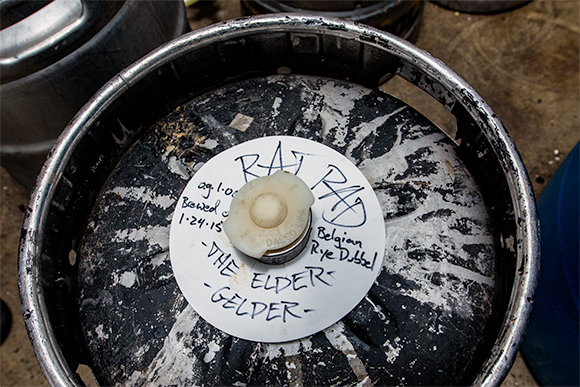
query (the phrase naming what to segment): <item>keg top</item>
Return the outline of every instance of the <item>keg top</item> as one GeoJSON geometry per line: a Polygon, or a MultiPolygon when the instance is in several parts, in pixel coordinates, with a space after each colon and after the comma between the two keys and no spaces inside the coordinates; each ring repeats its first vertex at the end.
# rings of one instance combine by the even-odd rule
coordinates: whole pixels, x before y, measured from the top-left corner
{"type": "MultiPolygon", "coordinates": [[[[528,315],[535,281],[538,240],[530,184],[515,147],[492,110],[465,81],[428,54],[395,37],[358,25],[320,17],[289,15],[240,20],[194,33],[157,50],[112,80],[78,115],[58,142],[39,179],[25,218],[19,270],[23,308],[35,353],[48,359],[41,364],[48,380],[74,383],[71,372],[77,361],[89,362],[103,384],[170,382],[238,384],[240,376],[256,384],[287,383],[287,376],[308,385],[320,381],[321,369],[333,380],[398,384],[457,383],[494,383],[507,373],[528,315]],[[391,247],[394,266],[385,272],[385,265],[366,298],[338,324],[301,341],[277,345],[255,344],[220,335],[193,313],[173,282],[167,254],[168,226],[178,193],[205,162],[218,153],[264,134],[303,137],[328,145],[353,160],[377,190],[382,214],[392,235],[385,245],[391,247]],[[458,119],[459,148],[436,127],[399,102],[374,91],[360,95],[337,77],[373,87],[394,72],[438,99],[458,119]],[[299,110],[279,111],[275,93],[254,113],[228,116],[267,91],[285,84],[252,76],[275,73],[277,65],[295,72],[333,76],[334,95],[317,84],[297,88],[289,84],[285,96],[304,91],[305,99],[293,94],[299,110]],[[478,207],[478,200],[459,200],[455,189],[476,195],[482,192],[462,178],[450,187],[438,187],[432,173],[443,171],[454,176],[467,176],[471,170],[487,197],[499,234],[478,231],[488,229],[489,222],[452,218],[446,206],[454,204],[453,210],[478,207]],[[462,235],[495,235],[494,250],[465,245],[446,259],[441,259],[441,250],[420,226],[446,227],[462,235]],[[481,266],[481,258],[499,251],[498,265],[502,288],[496,297],[483,296],[473,303],[460,303],[448,294],[438,298],[432,287],[458,291],[466,281],[472,284],[462,296],[471,297],[489,291],[490,266],[481,266]],[[401,338],[420,322],[433,324],[419,330],[432,347],[401,338]],[[209,110],[187,90],[199,95],[208,88],[220,92],[209,110]],[[77,252],[94,250],[73,266],[59,259],[72,247],[77,252]],[[415,218],[416,210],[433,199],[433,192],[443,200],[436,208],[415,218]],[[81,332],[61,316],[78,306],[81,332]],[[483,337],[491,351],[467,354],[483,337]],[[487,330],[472,324],[482,312],[484,321],[495,320],[487,330]],[[454,267],[466,256],[479,258],[462,269],[454,267]],[[461,343],[462,338],[442,334],[453,331],[467,334],[468,347],[461,343]],[[194,364],[196,369],[177,373],[174,364],[194,364]],[[407,352],[414,348],[427,356],[422,363],[407,352]],[[385,299],[399,301],[400,308],[383,308],[385,299]],[[475,319],[466,323],[472,330],[457,325],[472,312],[475,319]],[[388,155],[394,169],[385,169],[379,161],[388,155]],[[433,266],[454,270],[444,276],[433,272],[433,266]],[[208,364],[221,358],[228,367],[218,369],[208,364]],[[242,96],[236,109],[225,96],[242,96]],[[442,309],[418,313],[418,304],[442,309]],[[235,80],[257,81],[257,85],[242,87],[235,80]],[[421,279],[420,284],[405,280],[407,273],[421,279]],[[446,376],[440,370],[454,364],[457,368],[446,376]],[[140,212],[140,217],[129,217],[124,210],[140,212]],[[429,163],[437,155],[448,162],[429,163]],[[275,125],[260,119],[266,112],[275,125]],[[400,150],[413,142],[419,149],[400,150]],[[444,330],[447,319],[453,319],[453,327],[444,330]],[[311,360],[303,365],[287,358],[311,360]],[[468,361],[474,368],[459,366],[461,361],[468,361]],[[69,284],[75,286],[73,306],[69,284]],[[500,308],[497,312],[470,307],[500,308]],[[155,318],[134,320],[135,315],[155,318]],[[500,325],[504,316],[511,324],[500,325]],[[383,326],[397,329],[371,330],[383,326]],[[228,83],[236,89],[220,88],[228,83]]],[[[446,238],[439,240],[447,249],[453,247],[446,238]]]]}
{"type": "Polygon", "coordinates": [[[93,369],[98,380],[106,384],[163,383],[170,371],[176,383],[275,384],[287,382],[289,358],[303,374],[290,374],[308,384],[329,384],[338,376],[345,383],[367,377],[381,385],[404,380],[410,384],[454,384],[479,364],[473,361],[489,339],[481,334],[490,325],[495,293],[496,242],[493,225],[478,185],[455,152],[455,144],[439,129],[407,105],[383,93],[348,82],[318,77],[283,75],[242,80],[206,93],[182,105],[152,126],[120,162],[100,191],[79,249],[78,306],[84,334],[95,363],[93,369]],[[244,184],[244,177],[282,168],[302,176],[317,200],[312,208],[312,230],[303,253],[311,260],[305,262],[299,257],[283,265],[265,265],[242,259],[218,235],[227,201],[244,184]],[[277,339],[279,333],[299,327],[316,308],[328,315],[349,303],[348,309],[313,331],[289,341],[277,339]],[[350,206],[340,206],[346,201],[358,212],[349,219],[379,222],[358,234],[337,216],[350,206]],[[241,340],[232,329],[244,326],[258,327],[256,335],[241,340]],[[244,131],[231,126],[239,113],[251,118],[244,131]],[[270,298],[255,298],[243,292],[244,280],[248,288],[270,298]],[[223,316],[215,326],[207,311],[211,307],[223,316]],[[364,181],[347,180],[349,164],[364,181]],[[325,158],[322,150],[341,156],[339,160],[325,158]],[[189,295],[203,295],[205,306],[189,295]],[[236,353],[241,361],[233,363],[228,353],[236,353]],[[212,159],[218,161],[221,171],[212,168],[212,159]],[[365,278],[371,278],[367,288],[360,290],[365,278]],[[370,193],[377,207],[361,194],[370,193]],[[173,248],[179,239],[187,249],[173,248]],[[299,147],[303,143],[314,143],[317,147],[299,147]],[[331,305],[327,310],[315,301],[331,305]]]}

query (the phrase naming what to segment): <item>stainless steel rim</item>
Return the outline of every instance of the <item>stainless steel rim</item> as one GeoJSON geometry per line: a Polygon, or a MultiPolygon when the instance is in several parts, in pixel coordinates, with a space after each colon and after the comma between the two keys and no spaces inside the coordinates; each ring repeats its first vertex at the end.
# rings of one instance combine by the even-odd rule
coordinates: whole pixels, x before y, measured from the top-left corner
{"type": "Polygon", "coordinates": [[[260,258],[255,258],[259,261],[269,264],[282,264],[290,261],[300,254],[305,247],[308,241],[311,230],[312,220],[312,209],[309,210],[308,222],[306,227],[298,238],[289,245],[277,250],[269,250],[260,258]]]}
{"type": "Polygon", "coordinates": [[[261,16],[222,23],[185,35],[161,47],[117,75],[97,93],[77,115],[56,143],[51,155],[41,171],[26,214],[20,248],[19,265],[19,282],[23,313],[33,348],[49,383],[55,386],[74,386],[79,385],[67,363],[52,330],[44,301],[44,293],[39,281],[40,276],[38,263],[41,259],[43,236],[42,231],[47,223],[49,207],[66,166],[87,130],[111,104],[146,76],[171,61],[197,48],[249,34],[289,31],[300,33],[326,33],[355,40],[385,52],[401,61],[397,74],[419,86],[432,95],[436,95],[449,110],[458,103],[481,125],[478,129],[491,145],[500,164],[509,186],[517,228],[515,247],[518,267],[507,312],[500,332],[491,353],[472,384],[486,386],[499,385],[513,363],[530,312],[538,268],[539,244],[537,215],[530,181],[517,150],[502,124],[490,107],[463,79],[437,59],[402,39],[375,29],[336,19],[296,14],[261,16]],[[440,95],[433,87],[433,82],[443,87],[446,91],[440,95]],[[427,82],[417,82],[416,69],[427,82]]]}

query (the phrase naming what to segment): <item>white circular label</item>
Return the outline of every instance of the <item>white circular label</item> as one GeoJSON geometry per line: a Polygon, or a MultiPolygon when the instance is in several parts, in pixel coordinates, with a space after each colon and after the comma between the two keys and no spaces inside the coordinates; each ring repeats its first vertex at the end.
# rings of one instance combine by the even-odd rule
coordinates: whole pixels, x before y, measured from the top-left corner
{"type": "Polygon", "coordinates": [[[200,168],[183,191],[173,216],[170,233],[170,255],[173,271],[178,284],[187,301],[206,321],[230,335],[257,342],[283,342],[302,338],[322,330],[341,319],[359,303],[371,287],[381,269],[385,248],[385,229],[381,208],[370,184],[358,169],[341,154],[322,144],[302,138],[282,136],[260,138],[240,144],[217,155],[200,168]],[[271,174],[279,170],[289,171],[299,177],[312,189],[315,199],[312,208],[312,227],[307,245],[297,257],[283,265],[268,265],[246,256],[234,248],[223,231],[222,223],[227,217],[232,197],[247,181],[271,174]]]}

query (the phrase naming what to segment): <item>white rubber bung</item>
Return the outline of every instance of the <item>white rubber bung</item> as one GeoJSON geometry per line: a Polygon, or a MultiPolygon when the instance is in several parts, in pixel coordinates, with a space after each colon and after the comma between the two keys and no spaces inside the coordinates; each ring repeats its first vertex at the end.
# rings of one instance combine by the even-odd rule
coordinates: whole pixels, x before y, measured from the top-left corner
{"type": "Polygon", "coordinates": [[[309,187],[298,177],[290,172],[278,171],[271,175],[254,179],[245,184],[236,194],[231,203],[228,217],[224,223],[224,232],[235,247],[248,256],[259,258],[269,251],[277,250],[287,247],[299,238],[308,225],[309,211],[315,199],[309,187]]]}

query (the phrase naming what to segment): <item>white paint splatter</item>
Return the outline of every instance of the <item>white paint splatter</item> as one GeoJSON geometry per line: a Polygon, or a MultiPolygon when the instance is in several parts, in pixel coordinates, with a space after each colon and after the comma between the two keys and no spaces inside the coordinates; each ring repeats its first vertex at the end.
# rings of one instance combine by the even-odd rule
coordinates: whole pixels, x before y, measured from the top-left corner
{"type": "Polygon", "coordinates": [[[117,230],[113,238],[113,242],[134,242],[144,240],[148,242],[149,246],[148,251],[152,249],[152,247],[156,245],[164,250],[168,248],[169,244],[169,232],[170,226],[162,226],[158,225],[150,226],[151,225],[137,229],[133,229],[117,230]]]}
{"type": "Polygon", "coordinates": [[[187,305],[185,309],[177,315],[175,323],[164,341],[163,346],[151,363],[147,369],[141,372],[135,371],[128,380],[124,383],[126,386],[143,385],[192,385],[194,381],[192,377],[198,367],[197,364],[199,360],[191,345],[191,333],[199,320],[199,315],[195,312],[191,306],[187,305]]]}
{"type": "Polygon", "coordinates": [[[189,180],[190,178],[189,172],[186,166],[179,160],[174,156],[169,157],[169,158],[167,163],[170,171],[180,176],[185,180],[189,180]]]}
{"type": "Polygon", "coordinates": [[[337,86],[334,82],[330,81],[321,86],[319,90],[310,91],[322,97],[323,101],[320,107],[322,109],[316,114],[316,109],[312,107],[305,112],[304,117],[313,120],[320,116],[323,127],[323,136],[328,135],[332,129],[336,131],[334,135],[335,139],[333,145],[342,146],[346,145],[345,139],[348,132],[348,125],[350,118],[350,111],[354,108],[356,100],[369,93],[370,90],[357,87],[350,88],[342,86],[337,86]]]}
{"type": "Polygon", "coordinates": [[[156,268],[164,264],[168,261],[168,253],[166,252],[159,254],[152,258],[150,262],[151,265],[155,268],[156,268]]]}
{"type": "Polygon", "coordinates": [[[354,348],[352,344],[343,333],[344,329],[344,324],[340,321],[324,330],[325,335],[334,348],[342,352],[354,352],[354,348]]]}
{"type": "Polygon", "coordinates": [[[113,285],[119,284],[127,288],[131,288],[137,281],[138,284],[138,277],[136,273],[131,271],[126,271],[119,275],[118,273],[113,273],[114,280],[113,281],[113,285]]]}
{"type": "Polygon", "coordinates": [[[384,347],[387,362],[391,364],[393,364],[398,357],[403,346],[399,344],[401,339],[397,337],[393,340],[392,344],[388,339],[383,345],[383,349],[384,347]]]}
{"type": "Polygon", "coordinates": [[[142,346],[138,348],[138,349],[134,354],[134,355],[136,358],[140,358],[149,350],[150,346],[149,344],[146,344],[142,346]]]}
{"type": "Polygon", "coordinates": [[[213,339],[212,341],[208,343],[208,351],[204,357],[204,362],[207,363],[211,362],[215,357],[215,356],[218,350],[219,352],[220,347],[213,339]]]}
{"type": "MultiPolygon", "coordinates": [[[[464,317],[473,316],[473,308],[478,308],[469,293],[469,284],[476,283],[490,287],[494,286],[493,265],[482,252],[476,259],[463,249],[463,245],[476,245],[489,246],[493,251],[494,239],[484,222],[470,222],[468,235],[463,234],[456,228],[457,219],[484,219],[487,212],[483,199],[475,193],[479,191],[474,179],[457,160],[448,158],[454,152],[451,146],[442,141],[446,135],[439,133],[413,137],[413,141],[402,141],[401,130],[421,133],[424,129],[419,126],[407,127],[405,122],[397,126],[397,138],[391,150],[377,158],[365,160],[358,166],[370,182],[380,187],[395,187],[407,185],[417,191],[427,193],[426,197],[413,203],[417,207],[407,215],[386,220],[386,245],[384,267],[387,272],[399,275],[414,282],[415,286],[407,288],[398,287],[397,292],[449,312],[455,312],[464,317]],[[420,176],[399,179],[410,166],[405,156],[416,153],[419,149],[430,149],[429,157],[435,170],[426,177],[420,176]],[[435,259],[426,258],[420,262],[408,256],[409,250],[415,248],[408,243],[438,252],[439,257],[435,259]],[[448,217],[432,216],[434,209],[445,209],[454,215],[448,217]],[[444,196],[434,191],[439,188],[444,192],[452,187],[453,193],[444,196]],[[468,269],[456,261],[475,263],[474,269],[468,269]],[[436,281],[432,281],[434,272],[441,274],[436,281]],[[450,175],[448,171],[450,165],[456,173],[450,175]],[[448,159],[448,163],[436,161],[448,159]]],[[[375,191],[385,217],[398,211],[399,204],[397,195],[391,196],[388,190],[379,189],[375,191]]],[[[370,134],[374,129],[368,125],[364,130],[370,134]]]]}
{"type": "Polygon", "coordinates": [[[109,339],[109,334],[103,332],[104,326],[105,325],[101,324],[95,328],[95,331],[99,339],[109,339]]]}
{"type": "MultiPolygon", "coordinates": [[[[432,148],[434,143],[441,140],[445,135],[438,133],[417,138],[414,138],[410,145],[401,142],[402,132],[404,129],[405,123],[396,126],[397,133],[397,137],[391,150],[378,157],[365,159],[360,163],[359,168],[371,184],[385,182],[403,184],[406,182],[395,181],[394,177],[406,171],[408,167],[408,163],[405,157],[411,154],[416,150],[422,147],[427,147],[432,148]]],[[[420,130],[422,127],[416,126],[409,130],[420,130]]],[[[432,175],[438,176],[438,173],[432,175]]],[[[350,155],[349,151],[346,155],[350,155]]]]}
{"type": "Polygon", "coordinates": [[[436,330],[434,325],[432,325],[428,327],[428,331],[437,335],[444,333],[442,328],[443,328],[441,324],[438,324],[437,328],[436,330]]]}
{"type": "Polygon", "coordinates": [[[359,381],[362,381],[369,377],[364,364],[357,355],[353,345],[343,333],[345,328],[343,321],[339,321],[323,331],[326,337],[332,346],[343,353],[346,357],[349,365],[359,381]]]}
{"type": "MultiPolygon", "coordinates": [[[[377,129],[380,127],[388,120],[392,117],[397,115],[408,107],[404,106],[392,112],[385,115],[381,116],[375,118],[369,122],[363,122],[353,129],[355,133],[355,138],[350,142],[346,152],[347,155],[350,155],[354,149],[358,147],[362,141],[363,141],[371,134],[376,134],[377,129]]],[[[399,124],[398,132],[399,136],[398,140],[400,141],[400,126],[399,124]]]]}
{"type": "Polygon", "coordinates": [[[280,113],[278,109],[281,106],[282,100],[280,97],[276,97],[274,100],[272,107],[273,112],[272,113],[271,117],[272,119],[276,118],[279,114],[280,113]]]}
{"type": "Polygon", "coordinates": [[[157,195],[154,191],[147,187],[117,187],[112,190],[108,191],[107,194],[114,194],[119,196],[123,199],[133,200],[154,205],[165,209],[169,207],[174,204],[176,200],[169,195],[157,195]]]}
{"type": "MultiPolygon", "coordinates": [[[[446,259],[436,260],[425,259],[419,263],[414,259],[409,257],[405,248],[406,241],[422,240],[422,246],[436,246],[441,243],[437,232],[433,229],[429,230],[428,225],[424,227],[417,227],[412,229],[404,225],[396,226],[391,221],[387,229],[387,256],[384,262],[384,268],[389,272],[412,280],[417,285],[412,288],[399,288],[396,292],[413,298],[421,303],[435,306],[449,312],[455,312],[464,317],[473,316],[472,306],[470,300],[468,285],[468,280],[489,286],[494,286],[494,279],[457,265],[453,264],[446,259]],[[439,281],[435,283],[431,279],[434,273],[441,273],[439,281]]],[[[468,259],[466,252],[458,248],[455,252],[459,258],[464,255],[468,259]]],[[[472,236],[473,244],[483,239],[472,236]]],[[[453,241],[460,245],[462,241],[453,241]]],[[[489,236],[488,242],[492,239],[489,236]]]]}
{"type": "Polygon", "coordinates": [[[286,357],[298,355],[300,352],[300,348],[302,347],[303,352],[308,352],[312,347],[312,342],[307,338],[302,339],[283,343],[269,343],[264,345],[264,349],[262,353],[261,352],[261,357],[265,358],[271,361],[273,359],[283,355],[286,357]]]}
{"type": "Polygon", "coordinates": [[[198,146],[208,149],[214,149],[219,145],[218,141],[217,141],[213,139],[206,139],[203,144],[201,144],[198,146]]]}
{"type": "Polygon", "coordinates": [[[365,378],[356,384],[357,387],[372,386],[373,384],[368,376],[365,377],[365,378]]]}

